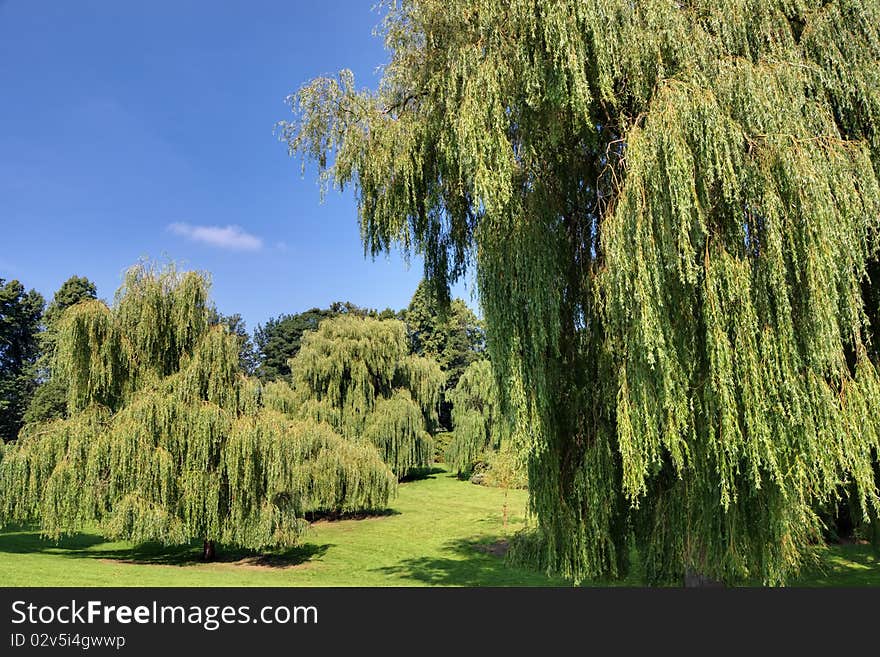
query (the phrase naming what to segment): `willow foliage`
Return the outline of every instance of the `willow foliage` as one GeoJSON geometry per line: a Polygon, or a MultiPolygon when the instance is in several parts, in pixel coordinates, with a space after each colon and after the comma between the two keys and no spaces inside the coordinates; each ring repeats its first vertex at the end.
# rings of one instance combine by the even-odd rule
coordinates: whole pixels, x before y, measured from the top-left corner
{"type": "Polygon", "coordinates": [[[865,269],[877,266],[880,201],[880,5],[877,0],[557,0],[402,0],[388,4],[384,28],[390,60],[377,91],[357,90],[350,72],[314,80],[291,99],[296,117],[282,127],[291,151],[317,160],[325,184],[355,185],[365,244],[375,254],[397,243],[425,254],[427,274],[442,285],[475,261],[492,362],[499,381],[522,377],[532,501],[541,528],[542,564],[576,579],[619,574],[626,570],[632,531],[650,581],[679,577],[689,570],[729,582],[748,577],[779,584],[798,568],[820,528],[815,509],[850,484],[864,515],[878,510],[877,462],[880,413],[877,362],[868,356],[878,339],[863,300],[878,298],[865,269]]]}
{"type": "Polygon", "coordinates": [[[452,405],[452,413],[454,437],[447,449],[445,457],[448,464],[454,469],[460,472],[469,472],[476,462],[488,451],[499,446],[503,438],[510,434],[510,426],[500,407],[500,397],[489,360],[479,360],[471,364],[465,369],[456,386],[447,396],[452,405]]]}
{"type": "Polygon", "coordinates": [[[368,416],[363,433],[363,437],[377,447],[383,459],[395,473],[402,476],[411,470],[429,466],[433,459],[434,450],[432,436],[424,429],[425,421],[418,405],[414,403],[408,391],[399,389],[390,398],[377,401],[373,412],[368,416]]]}
{"type": "Polygon", "coordinates": [[[345,440],[326,424],[291,419],[292,391],[284,384],[263,385],[240,374],[237,337],[221,326],[208,327],[207,281],[199,274],[155,271],[141,265],[130,271],[112,309],[94,300],[67,309],[59,329],[57,362],[69,381],[71,418],[29,426],[16,445],[6,447],[0,466],[0,521],[39,521],[45,533],[54,538],[96,523],[108,537],[176,544],[198,538],[256,549],[292,545],[302,532],[308,512],[383,509],[396,488],[396,479],[373,449],[345,440]]]}
{"type": "Polygon", "coordinates": [[[322,320],[317,330],[304,335],[300,351],[290,362],[298,416],[329,423],[351,440],[366,440],[373,444],[393,471],[402,479],[410,469],[430,466],[433,453],[431,433],[437,422],[437,414],[444,377],[437,363],[430,359],[409,354],[404,322],[351,316],[322,320]]]}

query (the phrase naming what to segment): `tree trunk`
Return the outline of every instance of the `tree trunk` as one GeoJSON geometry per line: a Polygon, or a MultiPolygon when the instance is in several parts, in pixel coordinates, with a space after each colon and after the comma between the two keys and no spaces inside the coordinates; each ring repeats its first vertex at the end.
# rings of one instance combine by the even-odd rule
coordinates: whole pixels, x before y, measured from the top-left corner
{"type": "Polygon", "coordinates": [[[870,520],[871,528],[871,544],[876,552],[880,553],[880,515],[872,511],[870,520]]]}
{"type": "MultiPolygon", "coordinates": [[[[870,541],[874,551],[880,554],[880,509],[875,508],[868,503],[868,512],[870,523],[870,541]]],[[[874,468],[875,481],[880,487],[880,451],[875,451],[874,468]]],[[[880,274],[880,265],[875,269],[880,274]]],[[[880,294],[880,287],[878,287],[878,294],[880,294]]]]}
{"type": "Polygon", "coordinates": [[[214,561],[216,554],[215,545],[213,540],[205,540],[203,546],[203,553],[202,557],[203,561],[214,561]]]}
{"type": "Polygon", "coordinates": [[[508,490],[506,487],[504,490],[503,519],[503,526],[505,529],[508,525],[508,490]]]}
{"type": "Polygon", "coordinates": [[[690,568],[686,568],[684,576],[684,588],[707,587],[723,587],[724,584],[690,568]]]}

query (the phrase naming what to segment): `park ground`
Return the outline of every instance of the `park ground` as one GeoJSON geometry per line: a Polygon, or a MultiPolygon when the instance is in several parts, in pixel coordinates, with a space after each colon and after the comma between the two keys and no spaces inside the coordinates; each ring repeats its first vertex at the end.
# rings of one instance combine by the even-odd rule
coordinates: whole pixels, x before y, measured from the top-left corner
{"type": "MultiPolygon", "coordinates": [[[[38,531],[30,528],[13,529],[0,533],[0,586],[534,586],[570,586],[568,582],[506,565],[502,555],[507,539],[524,525],[527,493],[489,488],[461,481],[440,467],[424,478],[400,485],[399,494],[385,514],[366,518],[315,522],[300,547],[279,554],[257,555],[221,548],[216,563],[200,562],[200,544],[178,548],[107,541],[94,534],[84,533],[55,542],[41,538],[38,531]],[[503,524],[505,498],[509,508],[508,525],[503,524]]],[[[867,544],[831,545],[822,552],[820,567],[809,570],[791,584],[798,586],[880,586],[880,559],[867,544]]],[[[622,584],[639,584],[631,580],[622,584]]]]}

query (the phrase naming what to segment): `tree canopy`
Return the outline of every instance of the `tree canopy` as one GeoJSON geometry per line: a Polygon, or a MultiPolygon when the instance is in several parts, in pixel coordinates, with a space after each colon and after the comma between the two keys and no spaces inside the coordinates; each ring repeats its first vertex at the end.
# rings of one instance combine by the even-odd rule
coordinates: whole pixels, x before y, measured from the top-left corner
{"type": "Polygon", "coordinates": [[[236,336],[239,344],[239,367],[243,373],[249,376],[256,374],[258,364],[258,360],[255,348],[247,329],[244,319],[237,313],[231,315],[227,315],[214,311],[210,320],[210,324],[220,324],[226,326],[230,333],[236,336]]]}
{"type": "Polygon", "coordinates": [[[320,322],[317,330],[303,335],[301,350],[290,362],[295,396],[293,405],[301,416],[328,422],[349,439],[370,441],[377,448],[393,471],[402,478],[412,469],[430,466],[433,455],[432,432],[436,427],[437,413],[444,376],[435,360],[409,354],[404,322],[397,320],[344,315],[320,322]]]}
{"type": "Polygon", "coordinates": [[[424,279],[419,284],[407,309],[401,313],[407,325],[408,336],[413,353],[436,359],[447,376],[447,386],[454,388],[462,374],[469,365],[480,358],[485,346],[485,336],[481,322],[462,299],[453,299],[444,305],[424,279]]]}
{"type": "Polygon", "coordinates": [[[39,422],[64,417],[66,410],[67,386],[63,378],[52,376],[52,363],[54,359],[58,325],[65,310],[79,302],[98,298],[95,284],[87,278],[74,275],[67,279],[56,292],[52,300],[48,305],[42,317],[43,330],[39,337],[40,354],[37,363],[38,385],[24,415],[24,423],[39,422]]]}
{"type": "Polygon", "coordinates": [[[415,354],[435,359],[447,377],[439,413],[441,426],[448,429],[452,424],[452,409],[448,394],[456,385],[466,368],[485,354],[485,335],[482,323],[462,299],[444,300],[426,280],[421,280],[409,305],[401,314],[406,324],[411,349],[415,354]]]}
{"type": "Polygon", "coordinates": [[[518,375],[523,383],[531,506],[540,520],[539,561],[574,579],[622,574],[628,567],[631,534],[648,581],[663,581],[692,572],[729,582],[749,578],[780,584],[799,567],[821,529],[816,510],[849,483],[863,515],[879,509],[876,459],[880,448],[880,392],[875,349],[876,281],[880,196],[880,3],[876,0],[650,0],[634,3],[627,0],[403,0],[388,5],[383,30],[390,57],[377,90],[357,90],[351,72],[313,80],[290,99],[296,116],[281,126],[290,151],[317,161],[324,184],[355,187],[365,246],[373,255],[398,244],[424,254],[428,278],[441,288],[475,263],[493,369],[499,382],[518,375]]]}
{"type": "Polygon", "coordinates": [[[39,342],[40,322],[45,302],[42,296],[34,290],[26,292],[24,286],[17,280],[6,282],[0,278],[0,441],[15,439],[24,421],[24,415],[36,387],[36,363],[39,353],[39,342]]]}
{"type": "MultiPolygon", "coordinates": [[[[303,334],[307,331],[315,331],[322,320],[342,315],[367,316],[380,316],[375,310],[360,307],[350,302],[332,302],[328,308],[312,308],[301,313],[281,315],[267,321],[265,325],[260,325],[255,329],[254,337],[259,363],[255,371],[261,380],[270,381],[280,378],[289,380],[290,374],[289,360],[297,354],[300,348],[303,334]]],[[[387,310],[382,312],[382,318],[391,318],[394,312],[387,310]]]]}
{"type": "Polygon", "coordinates": [[[66,309],[84,300],[97,298],[97,289],[94,283],[86,277],[74,275],[63,282],[54,295],[52,300],[48,305],[43,316],[43,320],[47,328],[57,324],[66,309]]]}
{"type": "Polygon", "coordinates": [[[396,479],[373,448],[347,441],[326,424],[292,418],[277,404],[278,395],[268,392],[264,401],[261,383],[241,374],[238,337],[223,324],[211,324],[207,279],[198,273],[155,269],[142,263],[129,271],[112,308],[97,300],[85,301],[67,309],[59,323],[55,371],[68,382],[68,419],[29,425],[16,446],[6,448],[0,467],[0,523],[38,521],[46,534],[54,538],[95,523],[105,535],[136,541],[187,542],[195,538],[257,549],[292,545],[297,540],[308,512],[382,509],[396,489],[396,479]]]}
{"type": "Polygon", "coordinates": [[[452,412],[454,439],[447,448],[446,462],[458,472],[469,472],[477,461],[489,450],[499,446],[502,440],[509,434],[511,427],[500,406],[500,396],[489,360],[480,360],[471,364],[463,373],[456,386],[447,396],[452,405],[452,412]]]}

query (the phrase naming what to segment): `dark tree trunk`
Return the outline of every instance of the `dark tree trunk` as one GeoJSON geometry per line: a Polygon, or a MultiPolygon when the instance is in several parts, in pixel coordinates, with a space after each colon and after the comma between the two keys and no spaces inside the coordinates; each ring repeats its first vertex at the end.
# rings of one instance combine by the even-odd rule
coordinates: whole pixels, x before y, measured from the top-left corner
{"type": "Polygon", "coordinates": [[[871,543],[876,552],[880,553],[880,514],[871,511],[870,515],[871,543]]]}
{"type": "Polygon", "coordinates": [[[684,587],[688,588],[701,587],[724,587],[723,583],[691,569],[686,569],[684,576],[684,587]]]}
{"type": "Polygon", "coordinates": [[[203,546],[203,553],[202,557],[203,561],[214,561],[216,554],[214,540],[205,540],[203,546]]]}

